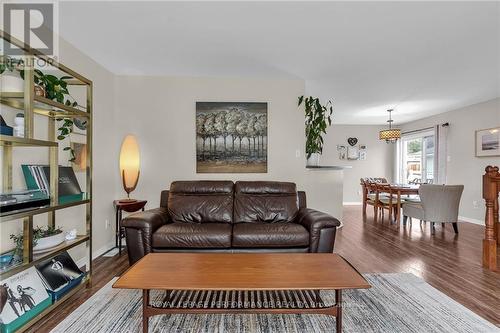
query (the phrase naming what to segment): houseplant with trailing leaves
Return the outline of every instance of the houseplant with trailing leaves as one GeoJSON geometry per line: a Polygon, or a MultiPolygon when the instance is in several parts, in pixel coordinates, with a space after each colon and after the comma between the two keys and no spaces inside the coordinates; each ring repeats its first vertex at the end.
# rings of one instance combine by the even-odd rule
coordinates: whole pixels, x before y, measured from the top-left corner
{"type": "MultiPolygon", "coordinates": [[[[44,73],[38,69],[34,69],[34,83],[37,88],[37,91],[41,91],[45,98],[56,101],[65,105],[77,108],[79,107],[78,103],[74,97],[69,93],[67,80],[74,79],[70,76],[66,76],[58,77],[54,75],[44,73]]],[[[24,67],[24,63],[22,59],[13,58],[6,55],[0,56],[0,75],[10,74],[18,77],[23,80],[25,75],[24,67]]],[[[57,120],[60,124],[58,131],[57,139],[61,141],[63,140],[71,134],[73,126],[73,118],[58,118],[57,120]]],[[[73,162],[75,159],[75,154],[70,145],[62,149],[69,152],[69,162],[73,162]]],[[[16,90],[22,90],[22,83],[16,90]]]]}
{"type": "Polygon", "coordinates": [[[324,141],[323,137],[327,132],[327,128],[331,126],[332,122],[331,117],[333,113],[333,104],[330,99],[325,105],[321,104],[319,98],[310,96],[309,97],[301,96],[298,99],[298,106],[304,105],[305,117],[306,152],[307,162],[308,166],[319,166],[319,158],[323,150],[324,141]]]}

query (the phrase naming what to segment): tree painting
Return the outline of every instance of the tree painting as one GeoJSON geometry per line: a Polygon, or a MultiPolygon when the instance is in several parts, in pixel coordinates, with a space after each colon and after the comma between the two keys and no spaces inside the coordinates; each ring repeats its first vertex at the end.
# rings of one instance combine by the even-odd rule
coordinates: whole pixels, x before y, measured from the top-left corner
{"type": "Polygon", "coordinates": [[[206,102],[196,102],[196,139],[197,173],[267,173],[267,103],[206,102]]]}

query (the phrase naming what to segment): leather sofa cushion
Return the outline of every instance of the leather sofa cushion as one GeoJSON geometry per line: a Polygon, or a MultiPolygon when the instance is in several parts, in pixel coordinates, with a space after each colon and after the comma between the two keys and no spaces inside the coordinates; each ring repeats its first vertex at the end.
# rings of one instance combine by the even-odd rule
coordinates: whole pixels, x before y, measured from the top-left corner
{"type": "Polygon", "coordinates": [[[234,185],[232,181],[178,181],[172,183],[168,197],[168,211],[173,222],[204,223],[210,222],[215,223],[232,223],[233,207],[233,189],[234,185]]]}
{"type": "Polygon", "coordinates": [[[275,247],[305,247],[309,245],[309,233],[301,224],[293,223],[277,222],[279,223],[241,223],[233,225],[233,237],[232,241],[233,247],[243,248],[266,247],[274,248],[275,247]]]}
{"type": "Polygon", "coordinates": [[[203,224],[183,223],[172,223],[161,226],[153,235],[152,240],[152,248],[231,248],[231,237],[232,225],[227,223],[207,223],[203,224]]]}
{"type": "Polygon", "coordinates": [[[298,211],[298,197],[295,183],[282,182],[260,181],[238,181],[235,185],[234,214],[234,223],[251,222],[288,222],[293,221],[298,211]]]}

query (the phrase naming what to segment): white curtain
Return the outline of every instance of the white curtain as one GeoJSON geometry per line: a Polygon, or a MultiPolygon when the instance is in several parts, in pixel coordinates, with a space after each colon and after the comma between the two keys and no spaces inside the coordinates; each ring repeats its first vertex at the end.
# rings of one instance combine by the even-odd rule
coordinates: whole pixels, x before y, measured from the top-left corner
{"type": "Polygon", "coordinates": [[[434,168],[435,172],[434,181],[435,184],[447,184],[447,158],[448,154],[447,150],[448,144],[447,140],[448,134],[448,124],[443,125],[439,124],[434,127],[435,135],[435,153],[434,168]]]}

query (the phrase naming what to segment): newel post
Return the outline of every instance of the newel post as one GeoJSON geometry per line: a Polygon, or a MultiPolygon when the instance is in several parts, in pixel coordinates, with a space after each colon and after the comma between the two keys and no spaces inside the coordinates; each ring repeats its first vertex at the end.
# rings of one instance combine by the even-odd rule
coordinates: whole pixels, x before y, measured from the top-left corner
{"type": "Polygon", "coordinates": [[[485,170],[486,171],[483,177],[483,197],[486,203],[485,226],[485,237],[483,241],[483,267],[492,270],[497,270],[497,234],[498,230],[496,230],[498,226],[498,193],[499,187],[497,182],[500,181],[499,167],[487,166],[485,170]]]}

